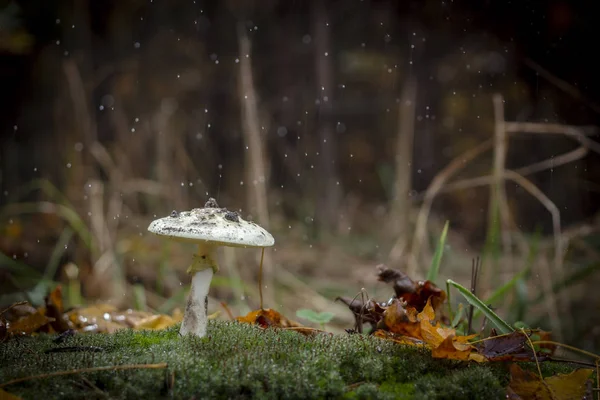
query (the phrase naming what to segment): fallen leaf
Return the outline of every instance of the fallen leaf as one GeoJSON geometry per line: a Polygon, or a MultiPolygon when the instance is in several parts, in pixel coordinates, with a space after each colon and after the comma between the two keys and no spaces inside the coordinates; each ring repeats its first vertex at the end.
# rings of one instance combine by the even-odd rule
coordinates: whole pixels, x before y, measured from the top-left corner
{"type": "Polygon", "coordinates": [[[513,393],[523,400],[536,399],[534,400],[582,399],[586,392],[586,382],[592,374],[593,369],[578,369],[569,374],[560,374],[542,379],[535,374],[524,370],[514,363],[510,367],[511,380],[507,391],[513,393]]]}
{"type": "MultiPolygon", "coordinates": [[[[520,353],[530,349],[524,347],[529,338],[520,331],[516,331],[509,334],[491,337],[482,341],[476,345],[478,352],[491,361],[496,361],[508,355],[520,353]]],[[[531,351],[528,353],[532,355],[531,351]]]]}
{"type": "Polygon", "coordinates": [[[400,334],[419,339],[422,339],[421,330],[421,325],[418,320],[416,310],[412,307],[407,309],[403,303],[399,300],[395,299],[386,309],[383,314],[383,319],[385,326],[390,332],[400,334]]]}
{"type": "Polygon", "coordinates": [[[473,347],[467,343],[463,343],[459,341],[455,341],[455,336],[451,335],[446,337],[438,346],[432,349],[432,357],[437,358],[443,358],[461,360],[469,360],[473,347]]]}
{"type": "Polygon", "coordinates": [[[39,310],[35,313],[22,317],[16,321],[9,323],[8,328],[8,335],[14,336],[18,335],[21,336],[26,335],[30,335],[38,331],[42,327],[55,320],[53,318],[47,317],[43,312],[43,310],[39,310]]]}
{"type": "Polygon", "coordinates": [[[441,304],[446,300],[446,293],[430,281],[414,281],[407,275],[401,271],[389,268],[382,264],[377,266],[379,280],[388,283],[392,283],[397,298],[404,300],[408,306],[413,307],[418,311],[422,311],[430,297],[431,303],[434,311],[438,309],[441,304]]]}
{"type": "Polygon", "coordinates": [[[67,319],[64,315],[64,311],[62,293],[62,287],[59,285],[52,291],[48,295],[45,299],[46,313],[49,317],[54,318],[54,321],[50,323],[52,327],[56,332],[61,333],[66,331],[70,329],[70,327],[67,319]]]}
{"type": "Polygon", "coordinates": [[[70,311],[66,314],[68,319],[79,328],[94,324],[102,320],[107,321],[111,320],[112,318],[110,313],[117,311],[116,307],[108,304],[97,304],[92,306],[81,308],[77,308],[70,311]]]}
{"type": "Polygon", "coordinates": [[[237,317],[236,320],[239,322],[258,325],[263,328],[273,327],[277,328],[300,327],[302,325],[294,321],[289,320],[275,310],[269,309],[263,309],[249,312],[246,316],[237,317]]]}
{"type": "Polygon", "coordinates": [[[0,400],[21,400],[21,398],[17,396],[7,392],[2,389],[0,389],[0,400]]]}
{"type": "Polygon", "coordinates": [[[333,333],[318,329],[309,327],[301,326],[297,326],[299,327],[292,327],[282,328],[280,329],[286,330],[290,330],[301,333],[302,334],[306,336],[315,336],[319,334],[326,334],[331,336],[334,334],[333,333]]]}
{"type": "Polygon", "coordinates": [[[138,321],[133,328],[139,330],[147,329],[154,330],[158,330],[165,329],[176,324],[180,322],[171,317],[167,315],[151,315],[138,321]]]}

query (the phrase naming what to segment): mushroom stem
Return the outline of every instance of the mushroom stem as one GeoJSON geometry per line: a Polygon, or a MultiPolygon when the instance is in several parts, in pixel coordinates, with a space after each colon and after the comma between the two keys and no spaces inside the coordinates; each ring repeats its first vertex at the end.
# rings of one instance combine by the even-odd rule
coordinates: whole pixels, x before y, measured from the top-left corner
{"type": "Polygon", "coordinates": [[[198,251],[194,256],[194,260],[187,271],[192,277],[191,289],[188,298],[188,302],[185,310],[184,317],[180,330],[181,335],[191,334],[200,337],[206,336],[207,322],[207,312],[208,294],[211,281],[214,274],[219,268],[216,261],[215,252],[216,246],[202,243],[198,245],[198,251]]]}
{"type": "Polygon", "coordinates": [[[194,273],[187,304],[184,315],[184,319],[180,329],[180,334],[183,336],[190,334],[200,337],[205,337],[207,328],[207,307],[209,287],[213,276],[213,270],[210,268],[194,273]]]}

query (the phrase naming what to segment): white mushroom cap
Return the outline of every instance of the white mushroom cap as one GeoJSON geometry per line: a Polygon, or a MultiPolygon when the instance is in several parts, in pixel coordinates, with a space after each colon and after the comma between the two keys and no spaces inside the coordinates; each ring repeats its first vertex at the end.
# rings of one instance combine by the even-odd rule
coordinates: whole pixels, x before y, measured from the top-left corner
{"type": "Polygon", "coordinates": [[[245,221],[236,213],[223,208],[212,207],[210,199],[205,208],[199,208],[178,213],[174,210],[170,216],[154,220],[147,229],[151,232],[175,240],[193,242],[197,243],[202,242],[234,247],[268,247],[274,245],[274,239],[272,235],[254,222],[245,221]]]}

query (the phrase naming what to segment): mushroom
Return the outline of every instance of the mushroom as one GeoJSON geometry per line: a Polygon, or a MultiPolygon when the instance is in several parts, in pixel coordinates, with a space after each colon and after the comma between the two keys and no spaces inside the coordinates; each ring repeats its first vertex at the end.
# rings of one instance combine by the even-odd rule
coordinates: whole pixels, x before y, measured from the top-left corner
{"type": "Polygon", "coordinates": [[[191,334],[201,337],[206,336],[207,318],[207,297],[212,277],[219,269],[216,257],[216,251],[219,246],[242,247],[256,247],[263,248],[274,245],[274,239],[270,233],[253,222],[245,221],[235,212],[219,207],[214,198],[209,198],[204,207],[182,212],[173,211],[170,216],[155,220],[149,225],[148,230],[153,233],[173,240],[194,243],[198,245],[198,250],[193,256],[193,261],[186,272],[192,276],[191,288],[180,331],[181,335],[191,334]]]}

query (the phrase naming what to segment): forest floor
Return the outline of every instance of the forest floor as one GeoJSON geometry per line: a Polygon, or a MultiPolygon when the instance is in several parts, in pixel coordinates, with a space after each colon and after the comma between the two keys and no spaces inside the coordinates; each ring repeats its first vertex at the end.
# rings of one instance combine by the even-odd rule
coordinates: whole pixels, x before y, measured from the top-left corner
{"type": "MultiPolygon", "coordinates": [[[[434,359],[427,349],[401,345],[375,337],[353,334],[320,334],[309,336],[296,332],[277,329],[262,329],[252,325],[214,320],[210,322],[207,338],[179,337],[178,324],[166,330],[154,331],[121,330],[113,334],[76,334],[57,344],[55,335],[40,335],[13,339],[0,345],[0,398],[10,393],[26,399],[60,399],[193,398],[276,398],[421,399],[504,399],[510,376],[507,362],[481,363],[434,359]],[[33,379],[10,383],[25,376],[33,379]]],[[[573,370],[566,364],[541,363],[542,373],[546,376],[573,370]]],[[[535,371],[535,363],[519,363],[525,369],[535,371]]]]}

